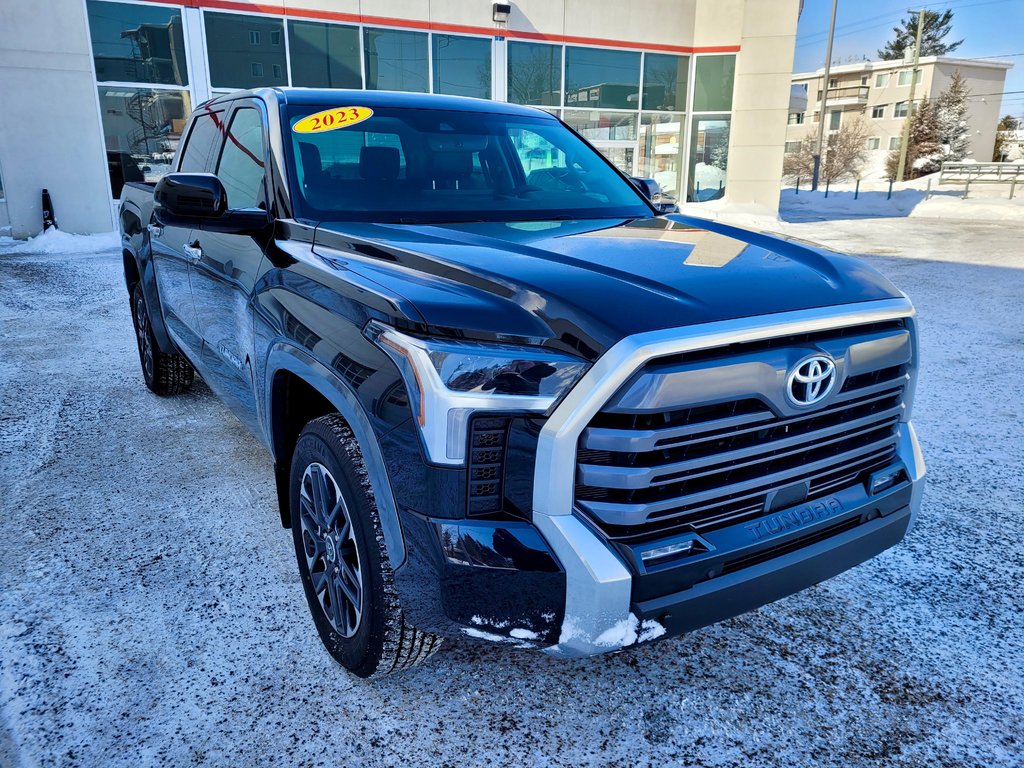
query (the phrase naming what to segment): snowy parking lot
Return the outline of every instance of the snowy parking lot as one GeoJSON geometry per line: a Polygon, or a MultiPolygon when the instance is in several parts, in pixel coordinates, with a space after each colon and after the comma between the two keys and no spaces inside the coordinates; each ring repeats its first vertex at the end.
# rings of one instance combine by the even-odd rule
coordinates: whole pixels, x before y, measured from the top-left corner
{"type": "Polygon", "coordinates": [[[824,584],[721,625],[614,655],[572,662],[472,641],[448,642],[429,664],[374,684],[350,677],[323,651],[307,612],[288,535],[278,524],[269,456],[201,383],[189,395],[163,400],[146,391],[139,370],[115,237],[48,237],[32,243],[0,243],[0,502],[0,766],[274,765],[493,766],[1020,766],[1024,760],[1024,404],[1024,227],[1016,221],[959,221],[949,218],[845,219],[779,226],[786,234],[861,254],[911,296],[920,314],[923,365],[914,415],[930,472],[920,524],[900,546],[824,584]]]}

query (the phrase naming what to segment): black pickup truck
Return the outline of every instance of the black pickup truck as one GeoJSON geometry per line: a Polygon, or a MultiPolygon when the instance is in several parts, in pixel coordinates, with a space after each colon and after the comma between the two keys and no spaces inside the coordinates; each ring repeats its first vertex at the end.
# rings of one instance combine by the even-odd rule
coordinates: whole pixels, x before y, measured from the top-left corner
{"type": "Polygon", "coordinates": [[[171,172],[154,186],[127,182],[120,207],[125,275],[146,385],[160,396],[184,392],[197,372],[271,452],[282,524],[291,529],[307,602],[326,649],[360,677],[400,670],[430,656],[443,637],[461,634],[573,658],[693,630],[775,600],[846,570],[902,540],[919,507],[925,469],[910,418],[918,360],[914,309],[904,295],[862,262],[808,245],[663,211],[559,119],[533,108],[460,98],[364,91],[265,89],[220,96],[195,110],[171,172]]]}

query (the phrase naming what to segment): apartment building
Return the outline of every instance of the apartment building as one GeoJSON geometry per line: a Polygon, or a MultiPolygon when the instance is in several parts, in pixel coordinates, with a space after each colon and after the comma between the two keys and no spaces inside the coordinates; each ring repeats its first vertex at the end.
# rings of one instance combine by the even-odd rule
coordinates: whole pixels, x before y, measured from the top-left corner
{"type": "MultiPolygon", "coordinates": [[[[912,61],[875,61],[833,66],[829,75],[826,123],[826,131],[836,131],[848,121],[860,118],[865,122],[869,158],[863,174],[864,178],[881,178],[884,174],[885,158],[890,150],[899,148],[905,118],[908,114],[913,66],[912,61]]],[[[969,156],[981,162],[991,161],[1006,74],[1013,64],[1006,62],[932,56],[922,58],[916,71],[915,101],[937,98],[948,86],[955,72],[961,72],[971,93],[968,103],[968,122],[970,130],[969,156]]],[[[794,74],[793,87],[806,90],[807,104],[804,112],[791,111],[788,118],[785,152],[796,152],[807,133],[817,133],[824,83],[824,69],[814,72],[794,74]]]]}

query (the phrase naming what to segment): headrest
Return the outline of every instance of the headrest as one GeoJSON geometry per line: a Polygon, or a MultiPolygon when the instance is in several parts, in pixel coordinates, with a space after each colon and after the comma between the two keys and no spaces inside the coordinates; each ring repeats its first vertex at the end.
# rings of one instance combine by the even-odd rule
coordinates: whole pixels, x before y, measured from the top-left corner
{"type": "Polygon", "coordinates": [[[472,174],[473,164],[472,152],[466,151],[443,151],[431,153],[431,176],[436,180],[461,180],[469,178],[472,174]]]}
{"type": "Polygon", "coordinates": [[[298,144],[305,178],[318,178],[322,175],[323,171],[321,155],[317,146],[308,142],[299,142],[298,144]]]}
{"type": "Polygon", "coordinates": [[[359,170],[361,178],[366,180],[383,181],[389,181],[398,179],[400,164],[400,155],[398,147],[370,146],[364,146],[360,148],[359,170]]]}

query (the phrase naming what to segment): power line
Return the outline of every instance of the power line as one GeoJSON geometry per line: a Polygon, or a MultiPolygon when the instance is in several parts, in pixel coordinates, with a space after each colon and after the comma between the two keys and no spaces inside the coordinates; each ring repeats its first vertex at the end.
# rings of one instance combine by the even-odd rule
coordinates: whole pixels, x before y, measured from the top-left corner
{"type": "MultiPolygon", "coordinates": [[[[887,26],[894,20],[900,20],[905,16],[903,11],[882,16],[875,16],[853,21],[837,27],[836,37],[844,37],[878,27],[887,26]],[[837,30],[847,30],[841,33],[837,30]]],[[[1017,2],[1017,0],[982,0],[978,2],[963,3],[951,2],[941,2],[926,4],[921,7],[928,9],[941,5],[943,10],[961,10],[967,8],[1010,2],[1017,2]]],[[[803,40],[796,47],[820,44],[826,34],[822,32],[815,32],[804,36],[803,40]]]]}

